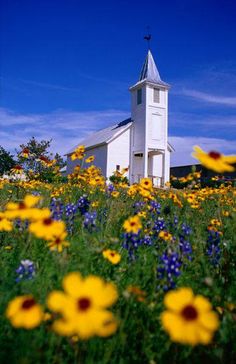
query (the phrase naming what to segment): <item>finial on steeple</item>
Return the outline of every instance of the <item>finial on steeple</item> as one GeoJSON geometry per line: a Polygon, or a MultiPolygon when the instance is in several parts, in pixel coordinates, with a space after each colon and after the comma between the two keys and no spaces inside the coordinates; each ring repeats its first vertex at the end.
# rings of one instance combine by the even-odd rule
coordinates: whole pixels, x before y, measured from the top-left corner
{"type": "Polygon", "coordinates": [[[151,27],[147,26],[147,33],[144,37],[144,38],[147,42],[148,46],[148,50],[150,50],[150,45],[151,37],[150,28],[151,27]]]}

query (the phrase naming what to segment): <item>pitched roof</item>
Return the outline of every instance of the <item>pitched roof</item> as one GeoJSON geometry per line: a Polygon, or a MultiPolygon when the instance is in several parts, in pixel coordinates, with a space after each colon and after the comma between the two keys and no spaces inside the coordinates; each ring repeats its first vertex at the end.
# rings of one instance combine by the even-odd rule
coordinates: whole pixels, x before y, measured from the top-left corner
{"type": "Polygon", "coordinates": [[[132,122],[131,118],[128,118],[116,124],[104,129],[98,131],[94,133],[93,133],[83,140],[77,145],[68,152],[65,154],[70,154],[80,145],[84,145],[86,149],[100,145],[109,143],[111,141],[121,134],[127,129],[128,129],[132,122]]]}
{"type": "Polygon", "coordinates": [[[157,68],[151,52],[152,51],[148,50],[148,53],[144,62],[139,79],[138,83],[139,83],[143,81],[148,81],[152,83],[155,83],[162,86],[169,86],[168,84],[161,80],[161,78],[159,72],[157,68]]]}

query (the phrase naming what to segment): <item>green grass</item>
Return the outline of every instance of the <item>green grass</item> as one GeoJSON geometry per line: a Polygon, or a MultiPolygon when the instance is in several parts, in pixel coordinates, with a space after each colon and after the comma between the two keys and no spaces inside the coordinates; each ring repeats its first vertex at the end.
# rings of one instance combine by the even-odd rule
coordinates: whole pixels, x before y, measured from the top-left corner
{"type": "MultiPolygon", "coordinates": [[[[236,310],[229,311],[227,303],[236,303],[236,244],[235,237],[236,233],[235,214],[232,201],[227,205],[220,202],[220,195],[216,193],[202,202],[201,209],[192,209],[183,198],[183,208],[176,206],[170,198],[163,199],[158,192],[155,199],[161,204],[161,212],[159,216],[163,218],[168,226],[168,231],[178,238],[183,222],[193,229],[189,238],[193,251],[191,261],[184,257],[180,276],[176,278],[176,287],[191,287],[196,294],[202,294],[210,300],[214,308],[221,306],[224,312],[220,316],[220,327],[210,345],[193,347],[172,343],[161,326],[160,315],[164,309],[163,300],[165,293],[157,286],[162,282],[156,278],[160,255],[168,248],[179,252],[178,240],[174,243],[167,243],[155,237],[151,246],[143,245],[137,249],[134,261],[130,261],[127,250],[122,247],[123,221],[134,214],[133,202],[143,201],[141,197],[131,198],[122,190],[118,199],[108,197],[105,193],[97,190],[93,193],[86,187],[82,190],[72,186],[70,192],[61,196],[62,202],[76,202],[81,195],[86,193],[90,201],[99,201],[99,206],[95,208],[90,207],[90,211],[96,210],[98,217],[96,230],[91,232],[83,227],[83,218],[79,213],[75,218],[73,232],[69,237],[70,247],[59,253],[50,251],[43,240],[36,238],[28,233],[27,228],[15,229],[10,233],[0,232],[0,328],[0,363],[23,364],[33,363],[68,364],[113,363],[121,364],[138,363],[143,364],[168,363],[235,363],[236,351],[236,310]],[[53,289],[62,289],[62,280],[67,272],[79,271],[83,276],[94,274],[115,283],[119,292],[119,299],[112,309],[119,321],[119,327],[115,334],[107,338],[94,337],[86,341],[73,342],[54,333],[51,328],[51,321],[43,323],[34,330],[14,329],[4,315],[9,301],[16,296],[31,293],[46,309],[46,297],[53,289]],[[207,227],[213,217],[222,221],[221,258],[218,266],[212,266],[206,253],[207,227]],[[15,282],[16,275],[15,271],[22,259],[31,259],[36,267],[36,276],[31,280],[22,280],[19,284],[15,282]],[[106,248],[111,248],[119,252],[122,257],[121,261],[116,267],[102,257],[102,250],[106,248]],[[129,285],[136,286],[146,292],[145,301],[140,303],[133,294],[128,295],[126,290],[129,285]],[[172,227],[175,216],[179,220],[177,230],[172,227]],[[166,215],[162,212],[165,206],[170,206],[170,213],[166,215]],[[221,214],[224,209],[230,210],[230,216],[226,217],[221,214]],[[4,249],[10,245],[12,250],[4,249]]],[[[18,201],[26,194],[36,190],[42,194],[44,207],[50,204],[50,190],[46,189],[43,185],[32,190],[7,183],[0,192],[0,206],[2,211],[9,200],[18,201]]],[[[143,222],[144,228],[151,230],[158,215],[152,216],[149,211],[143,222]]],[[[233,199],[233,188],[228,193],[228,201],[233,199]]],[[[147,210],[146,201],[143,209],[147,210]]]]}

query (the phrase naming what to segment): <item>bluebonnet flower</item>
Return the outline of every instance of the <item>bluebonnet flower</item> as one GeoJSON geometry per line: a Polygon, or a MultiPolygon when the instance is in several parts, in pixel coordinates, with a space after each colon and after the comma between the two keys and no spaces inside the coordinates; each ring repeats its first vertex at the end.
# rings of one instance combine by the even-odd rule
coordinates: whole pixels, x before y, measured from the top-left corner
{"type": "Polygon", "coordinates": [[[21,260],[19,267],[16,270],[16,272],[18,276],[16,279],[16,282],[18,282],[24,279],[28,279],[28,280],[33,278],[35,274],[35,267],[33,262],[27,259],[25,260],[21,260]]]}
{"type": "Polygon", "coordinates": [[[50,205],[50,208],[52,219],[57,220],[62,220],[64,210],[64,206],[61,200],[62,199],[52,198],[50,205]]]}
{"type": "Polygon", "coordinates": [[[180,268],[182,264],[180,259],[178,253],[174,252],[166,252],[168,251],[164,252],[160,258],[160,262],[157,269],[157,277],[160,282],[158,285],[158,288],[162,288],[165,291],[175,288],[176,284],[176,277],[178,277],[181,273],[180,268]]]}
{"type": "Polygon", "coordinates": [[[150,206],[150,212],[157,213],[155,214],[160,214],[161,206],[161,204],[156,201],[152,200],[151,199],[150,206]]]}
{"type": "Polygon", "coordinates": [[[164,219],[159,217],[158,218],[158,219],[154,221],[153,231],[157,233],[158,233],[162,230],[166,229],[166,225],[164,219]]]}
{"type": "Polygon", "coordinates": [[[219,265],[220,260],[221,256],[221,246],[220,248],[221,240],[220,235],[218,231],[210,230],[208,232],[207,242],[206,253],[207,254],[212,265],[216,266],[219,265]]]}
{"type": "Polygon", "coordinates": [[[107,191],[109,195],[115,190],[115,186],[113,184],[109,184],[107,187],[107,191]]]}
{"type": "Polygon", "coordinates": [[[179,239],[179,245],[181,253],[185,256],[190,260],[192,260],[192,247],[190,241],[186,240],[184,236],[180,236],[179,239]]]}
{"type": "Polygon", "coordinates": [[[177,216],[174,216],[174,218],[173,222],[175,226],[177,225],[179,221],[177,216]]]}
{"type": "Polygon", "coordinates": [[[149,245],[148,246],[152,245],[152,241],[151,236],[147,235],[146,234],[142,240],[141,238],[141,242],[145,245],[149,245]]]}
{"type": "Polygon", "coordinates": [[[135,202],[133,205],[134,210],[135,214],[137,214],[141,211],[145,204],[143,201],[138,201],[140,202],[135,202]]]}
{"type": "Polygon", "coordinates": [[[140,245],[142,245],[143,241],[141,238],[140,233],[139,231],[137,234],[131,233],[124,233],[123,236],[123,243],[122,245],[128,252],[130,260],[134,260],[135,258],[135,252],[140,245]]]}
{"type": "Polygon", "coordinates": [[[96,227],[96,223],[97,213],[95,212],[90,212],[92,213],[87,212],[84,214],[84,218],[83,225],[86,229],[90,230],[90,231],[95,229],[96,227]]]}
{"type": "Polygon", "coordinates": [[[31,194],[35,196],[39,196],[42,194],[38,191],[32,191],[31,194]]]}
{"type": "Polygon", "coordinates": [[[90,202],[87,197],[87,195],[84,195],[80,197],[77,202],[77,207],[81,214],[81,215],[85,215],[86,212],[88,212],[90,204],[90,202]]]}
{"type": "Polygon", "coordinates": [[[77,207],[74,203],[70,203],[66,205],[65,206],[64,210],[65,212],[65,216],[67,228],[68,232],[71,233],[73,232],[74,221],[75,215],[77,211],[77,207]]]}
{"type": "Polygon", "coordinates": [[[183,234],[188,235],[190,235],[192,231],[191,227],[184,223],[181,225],[181,229],[183,233],[183,234]]]}
{"type": "Polygon", "coordinates": [[[179,245],[181,253],[185,256],[190,260],[192,260],[192,248],[191,244],[189,240],[189,236],[192,232],[192,231],[191,227],[184,223],[181,226],[181,231],[179,234],[179,245]]]}

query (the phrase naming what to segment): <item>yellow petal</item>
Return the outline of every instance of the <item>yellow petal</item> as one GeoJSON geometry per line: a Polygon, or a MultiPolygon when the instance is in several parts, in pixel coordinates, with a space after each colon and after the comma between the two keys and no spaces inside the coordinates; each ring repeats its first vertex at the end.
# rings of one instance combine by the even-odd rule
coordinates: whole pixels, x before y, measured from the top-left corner
{"type": "Polygon", "coordinates": [[[183,287],[185,288],[181,288],[175,291],[171,291],[166,294],[164,298],[164,303],[166,307],[172,310],[177,312],[181,311],[183,307],[191,303],[193,299],[193,292],[191,288],[187,288],[183,287]]]}
{"type": "Polygon", "coordinates": [[[116,301],[118,297],[118,293],[116,288],[114,284],[112,283],[107,283],[103,281],[100,277],[89,275],[85,280],[85,291],[89,293],[92,298],[94,304],[99,307],[107,307],[111,305],[116,301]]]}
{"type": "Polygon", "coordinates": [[[215,312],[211,311],[210,312],[204,313],[201,314],[198,321],[202,324],[201,325],[207,329],[215,331],[219,326],[219,321],[218,316],[215,312]]]}
{"type": "Polygon", "coordinates": [[[35,206],[39,201],[41,199],[40,196],[27,195],[26,197],[25,195],[24,202],[28,208],[31,207],[35,206]]]}
{"type": "Polygon", "coordinates": [[[200,295],[196,295],[198,296],[195,296],[193,303],[199,313],[209,311],[212,309],[212,306],[210,302],[204,297],[200,295]]]}
{"type": "Polygon", "coordinates": [[[81,275],[79,273],[73,272],[74,273],[69,273],[68,275],[64,277],[63,282],[63,287],[66,293],[73,297],[77,297],[80,295],[83,282],[81,275]]]}
{"type": "Polygon", "coordinates": [[[64,308],[67,301],[66,299],[66,295],[63,292],[59,291],[52,291],[47,298],[47,305],[52,311],[61,312],[64,308]]]}

